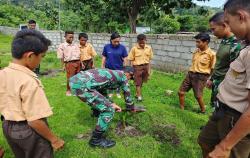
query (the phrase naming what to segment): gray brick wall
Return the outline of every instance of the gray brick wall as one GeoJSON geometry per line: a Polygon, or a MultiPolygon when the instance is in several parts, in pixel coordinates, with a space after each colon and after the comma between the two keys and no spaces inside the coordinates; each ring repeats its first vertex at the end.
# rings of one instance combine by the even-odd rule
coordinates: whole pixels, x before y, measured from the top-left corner
{"type": "MultiPolygon", "coordinates": [[[[187,71],[191,63],[192,57],[192,53],[195,49],[195,40],[193,39],[194,35],[168,34],[161,34],[159,35],[155,34],[153,35],[147,35],[147,41],[149,45],[153,48],[154,53],[154,57],[152,61],[152,66],[156,69],[168,72],[176,72],[187,71]]],[[[110,34],[102,33],[89,33],[89,42],[92,43],[99,56],[102,52],[103,48],[105,44],[109,43],[110,34]]],[[[64,41],[64,32],[56,31],[49,31],[41,30],[46,37],[52,41],[52,45],[49,50],[55,51],[60,43],[64,41]]],[[[136,44],[136,34],[124,34],[122,36],[121,43],[126,46],[128,52],[132,47],[132,46],[136,44]]],[[[0,33],[14,35],[19,29],[15,28],[0,26],[0,33]]],[[[219,45],[219,41],[213,36],[209,46],[216,51],[219,45]]],[[[75,35],[75,42],[78,42],[78,32],[75,35]]]]}

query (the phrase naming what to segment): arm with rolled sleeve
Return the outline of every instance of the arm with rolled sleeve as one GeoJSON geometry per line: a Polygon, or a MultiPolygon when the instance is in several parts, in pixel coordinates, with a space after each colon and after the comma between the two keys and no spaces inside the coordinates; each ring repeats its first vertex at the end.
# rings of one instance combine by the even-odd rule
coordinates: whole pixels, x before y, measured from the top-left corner
{"type": "Polygon", "coordinates": [[[216,62],[216,55],[214,53],[211,57],[211,69],[214,69],[216,62]]]}
{"type": "MultiPolygon", "coordinates": [[[[127,58],[130,62],[133,62],[135,59],[135,51],[134,46],[130,51],[127,58]]],[[[132,65],[132,63],[129,64],[132,65]]]]}
{"type": "Polygon", "coordinates": [[[106,47],[105,45],[103,51],[102,55],[102,59],[101,68],[105,68],[106,58],[107,56],[106,47]]]}
{"type": "MultiPolygon", "coordinates": [[[[227,135],[215,148],[209,155],[209,157],[214,158],[216,158],[220,156],[229,157],[231,151],[234,146],[243,138],[248,134],[250,133],[250,125],[249,127],[250,121],[250,107],[249,105],[247,109],[244,113],[243,113],[232,129],[227,135]]],[[[247,56],[241,57],[241,61],[242,61],[244,66],[246,70],[247,82],[246,88],[248,89],[248,101],[250,106],[250,103],[250,59],[250,52],[244,52],[248,54],[245,55],[247,56]]]]}
{"type": "Polygon", "coordinates": [[[123,62],[123,66],[127,66],[128,65],[128,61],[127,56],[128,58],[128,53],[125,46],[123,48],[122,54],[123,62]]]}
{"type": "Polygon", "coordinates": [[[93,58],[93,63],[92,68],[96,67],[95,66],[94,59],[95,56],[97,56],[97,54],[93,46],[90,44],[91,54],[92,60],[93,58]]]}
{"type": "Polygon", "coordinates": [[[212,76],[213,72],[216,62],[216,57],[215,53],[211,55],[211,59],[210,68],[211,68],[209,80],[211,79],[211,74],[212,76]]]}
{"type": "Polygon", "coordinates": [[[63,44],[60,44],[57,50],[57,58],[60,59],[62,66],[63,69],[65,69],[64,56],[64,52],[63,54],[64,49],[63,48],[63,44]]]}
{"type": "Polygon", "coordinates": [[[128,81],[125,75],[123,75],[122,79],[122,83],[120,87],[120,88],[123,92],[125,101],[127,104],[133,104],[133,100],[132,99],[130,90],[128,81]]]}
{"type": "Polygon", "coordinates": [[[125,46],[123,46],[122,57],[124,58],[128,56],[128,53],[125,46]]]}
{"type": "Polygon", "coordinates": [[[91,52],[92,57],[95,57],[97,54],[93,46],[91,45],[90,44],[91,50],[92,54],[91,52]]]}
{"type": "Polygon", "coordinates": [[[64,45],[60,44],[57,50],[57,58],[59,59],[63,59],[63,46],[64,45]]]}
{"type": "Polygon", "coordinates": [[[151,47],[150,48],[150,54],[149,59],[150,61],[153,57],[153,51],[151,47]]]}

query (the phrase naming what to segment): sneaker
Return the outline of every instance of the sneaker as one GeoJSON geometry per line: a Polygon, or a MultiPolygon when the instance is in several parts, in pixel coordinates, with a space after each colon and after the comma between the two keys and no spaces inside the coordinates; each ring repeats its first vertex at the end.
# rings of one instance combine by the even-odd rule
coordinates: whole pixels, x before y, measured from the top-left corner
{"type": "Polygon", "coordinates": [[[72,96],[72,95],[70,91],[66,91],[66,96],[72,96]]]}
{"type": "Polygon", "coordinates": [[[116,94],[117,98],[121,99],[121,95],[118,93],[116,94]]]}
{"type": "Polygon", "coordinates": [[[142,97],[140,96],[138,96],[137,99],[138,102],[141,102],[142,101],[142,97]]]}
{"type": "Polygon", "coordinates": [[[113,96],[113,94],[111,93],[107,95],[109,96],[107,97],[112,98],[113,96]]]}

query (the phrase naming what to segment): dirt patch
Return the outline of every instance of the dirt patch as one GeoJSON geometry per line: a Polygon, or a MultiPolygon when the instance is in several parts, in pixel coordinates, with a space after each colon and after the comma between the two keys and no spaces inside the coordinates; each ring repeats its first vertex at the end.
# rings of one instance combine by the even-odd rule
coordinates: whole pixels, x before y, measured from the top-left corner
{"type": "Polygon", "coordinates": [[[58,72],[59,73],[64,71],[61,69],[52,69],[42,72],[41,71],[39,75],[41,76],[48,77],[53,77],[57,76],[58,72]]]}
{"type": "Polygon", "coordinates": [[[115,129],[115,133],[119,136],[128,136],[135,137],[142,136],[143,134],[140,130],[135,127],[132,127],[134,126],[127,124],[129,123],[124,123],[121,121],[120,120],[117,124],[116,128],[115,129]]]}
{"type": "Polygon", "coordinates": [[[152,135],[156,140],[161,142],[164,143],[170,143],[175,146],[178,146],[181,142],[181,141],[176,131],[176,127],[175,125],[171,125],[167,124],[168,125],[161,124],[159,125],[154,125],[152,129],[152,135]]]}

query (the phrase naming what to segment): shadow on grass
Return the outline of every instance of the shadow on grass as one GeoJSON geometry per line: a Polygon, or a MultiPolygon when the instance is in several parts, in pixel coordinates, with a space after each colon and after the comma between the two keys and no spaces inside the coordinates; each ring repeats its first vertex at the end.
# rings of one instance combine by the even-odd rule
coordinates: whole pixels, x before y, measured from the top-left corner
{"type": "MultiPolygon", "coordinates": [[[[84,108],[84,109],[82,108],[81,110],[77,112],[76,116],[78,120],[78,122],[79,124],[87,126],[93,129],[94,129],[95,126],[97,121],[97,118],[91,116],[91,110],[84,108]]],[[[85,106],[89,106],[87,105],[82,105],[85,106]]]]}

